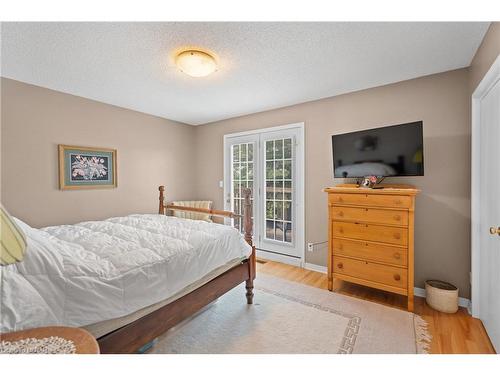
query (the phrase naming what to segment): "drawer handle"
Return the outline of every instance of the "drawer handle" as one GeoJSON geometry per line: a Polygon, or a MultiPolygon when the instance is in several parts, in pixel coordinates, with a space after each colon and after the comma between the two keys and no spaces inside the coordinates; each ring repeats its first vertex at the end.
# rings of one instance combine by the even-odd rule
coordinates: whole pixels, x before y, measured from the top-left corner
{"type": "Polygon", "coordinates": [[[338,197],[337,200],[339,202],[343,202],[343,198],[342,197],[338,197]]]}
{"type": "Polygon", "coordinates": [[[400,253],[397,252],[393,254],[394,258],[399,260],[401,257],[400,253]]]}
{"type": "Polygon", "coordinates": [[[339,269],[343,269],[343,263],[338,263],[337,266],[339,269]]]}
{"type": "Polygon", "coordinates": [[[394,233],[394,238],[396,239],[400,239],[401,237],[400,233],[394,233]]]}
{"type": "Polygon", "coordinates": [[[337,213],[338,216],[343,217],[344,215],[345,214],[341,211],[337,213]]]}
{"type": "Polygon", "coordinates": [[[344,245],[340,244],[337,246],[338,250],[343,250],[343,246],[344,245]]]}
{"type": "Polygon", "coordinates": [[[394,218],[395,221],[400,221],[401,220],[401,216],[399,215],[395,215],[394,218]]]}
{"type": "Polygon", "coordinates": [[[339,233],[344,233],[344,231],[342,227],[339,227],[338,229],[339,233]]]}
{"type": "Polygon", "coordinates": [[[399,274],[394,274],[394,279],[395,281],[399,281],[401,278],[399,274]]]}
{"type": "Polygon", "coordinates": [[[396,199],[395,202],[395,204],[399,205],[403,203],[402,202],[400,199],[396,199]]]}

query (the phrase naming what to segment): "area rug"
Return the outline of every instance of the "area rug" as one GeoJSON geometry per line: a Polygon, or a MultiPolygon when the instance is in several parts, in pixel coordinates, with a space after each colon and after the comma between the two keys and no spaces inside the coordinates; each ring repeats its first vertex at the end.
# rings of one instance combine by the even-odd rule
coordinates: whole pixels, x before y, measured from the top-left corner
{"type": "Polygon", "coordinates": [[[254,305],[246,305],[244,285],[237,287],[219,299],[201,312],[183,322],[158,338],[149,353],[211,353],[215,354],[232,353],[252,354],[307,353],[414,353],[427,353],[431,339],[425,321],[417,315],[397,309],[316,288],[274,277],[260,274],[256,281],[254,305]]]}

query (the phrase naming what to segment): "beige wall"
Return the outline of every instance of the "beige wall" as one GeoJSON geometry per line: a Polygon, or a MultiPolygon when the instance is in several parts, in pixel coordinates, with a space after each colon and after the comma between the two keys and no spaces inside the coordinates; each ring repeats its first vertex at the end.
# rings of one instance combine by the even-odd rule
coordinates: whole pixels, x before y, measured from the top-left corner
{"type": "Polygon", "coordinates": [[[190,171],[195,162],[191,146],[194,141],[194,127],[129,110],[7,79],[2,79],[1,91],[2,119],[1,136],[1,201],[12,213],[35,227],[97,219],[132,213],[157,212],[157,187],[161,184],[166,184],[168,197],[174,199],[191,199],[194,195],[194,176],[190,171]],[[118,150],[118,187],[114,189],[64,191],[58,190],[58,163],[57,144],[110,147],[118,150]]]}
{"type": "MultiPolygon", "coordinates": [[[[455,283],[461,290],[461,296],[469,296],[469,281],[468,276],[470,267],[469,238],[470,196],[470,140],[469,75],[466,68],[316,101],[199,126],[196,130],[196,146],[198,153],[196,172],[199,181],[197,196],[213,199],[218,207],[223,207],[223,193],[217,182],[223,178],[223,134],[299,122],[305,122],[306,196],[306,242],[319,242],[327,239],[327,219],[326,196],[321,189],[341,181],[334,181],[332,175],[331,134],[419,120],[424,120],[425,177],[411,178],[393,178],[388,181],[413,184],[423,190],[417,200],[416,215],[416,247],[415,264],[416,286],[423,287],[424,279],[437,278],[455,283]]],[[[306,261],[320,265],[326,265],[327,249],[323,247],[312,253],[306,252],[306,261]]]]}
{"type": "Polygon", "coordinates": [[[473,92],[500,53],[500,22],[493,22],[490,26],[484,38],[473,59],[469,68],[470,70],[470,91],[473,92]]]}

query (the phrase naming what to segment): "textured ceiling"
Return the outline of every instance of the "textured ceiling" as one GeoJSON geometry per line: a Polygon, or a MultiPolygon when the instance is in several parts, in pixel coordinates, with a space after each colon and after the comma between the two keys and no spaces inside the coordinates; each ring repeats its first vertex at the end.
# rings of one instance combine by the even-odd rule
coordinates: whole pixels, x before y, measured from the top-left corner
{"type": "Polygon", "coordinates": [[[488,27],[487,23],[211,23],[2,23],[2,76],[115,105],[190,124],[200,124],[303,102],[468,66],[488,27]],[[185,46],[200,47],[214,51],[220,59],[220,69],[207,78],[192,78],[178,71],[172,60],[172,52],[185,46]]]}

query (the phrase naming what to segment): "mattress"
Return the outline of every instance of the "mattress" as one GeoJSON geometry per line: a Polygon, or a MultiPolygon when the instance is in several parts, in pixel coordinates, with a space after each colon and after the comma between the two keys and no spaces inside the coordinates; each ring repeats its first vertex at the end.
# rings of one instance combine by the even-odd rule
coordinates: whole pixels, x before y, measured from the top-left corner
{"type": "Polygon", "coordinates": [[[91,333],[95,338],[99,338],[115,330],[133,322],[166,305],[186,295],[207,283],[232,268],[240,264],[246,258],[234,260],[216,269],[190,285],[184,288],[174,295],[164,300],[150,306],[144,308],[125,316],[100,322],[93,324],[81,327],[91,333]]]}
{"type": "Polygon", "coordinates": [[[95,334],[99,336],[110,331],[101,323],[123,318],[122,323],[131,318],[137,319],[143,309],[171,301],[207,281],[216,274],[250,256],[251,248],[235,228],[218,224],[161,215],[132,215],[97,221],[35,229],[20,221],[15,220],[26,234],[28,245],[23,262],[1,267],[0,333],[48,325],[59,325],[96,328],[95,334]]]}

